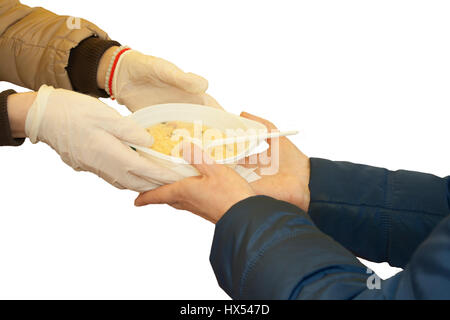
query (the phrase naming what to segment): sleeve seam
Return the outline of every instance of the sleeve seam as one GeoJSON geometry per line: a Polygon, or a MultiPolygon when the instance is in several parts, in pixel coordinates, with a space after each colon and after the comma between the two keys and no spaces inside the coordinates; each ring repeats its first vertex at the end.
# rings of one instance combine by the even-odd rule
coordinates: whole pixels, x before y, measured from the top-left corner
{"type": "MultiPolygon", "coordinates": [[[[391,234],[390,236],[391,224],[391,216],[385,212],[381,212],[381,219],[383,226],[382,225],[383,230],[383,234],[386,242],[385,245],[385,260],[390,262],[390,240],[391,234]]],[[[389,196],[393,193],[392,186],[392,181],[390,184],[390,178],[389,171],[385,170],[385,178],[384,185],[385,183],[384,194],[384,207],[391,207],[391,202],[389,196]]]]}
{"type": "MultiPolygon", "coordinates": [[[[32,14],[34,10],[32,10],[34,9],[29,7],[29,12],[24,15],[11,23],[12,24],[7,25],[3,31],[0,35],[1,35],[7,32],[8,28],[9,29],[18,23],[23,19],[27,17],[32,14]]],[[[19,2],[7,9],[4,13],[4,14],[8,14],[8,12],[14,10],[19,7],[24,5],[19,2]]]]}
{"type": "Polygon", "coordinates": [[[340,205],[344,205],[356,207],[365,207],[369,208],[382,209],[395,211],[400,212],[407,212],[420,214],[424,214],[434,216],[444,217],[447,215],[440,213],[430,212],[418,210],[402,209],[398,209],[385,206],[381,206],[364,204],[354,204],[346,202],[333,201],[319,200],[313,200],[309,203],[313,204],[316,203],[320,204],[321,203],[325,204],[340,205]]]}
{"type": "MultiPolygon", "coordinates": [[[[292,233],[288,235],[274,240],[267,244],[260,250],[256,256],[249,264],[245,269],[245,270],[240,281],[239,290],[239,295],[242,296],[245,291],[246,288],[245,284],[249,276],[258,262],[267,251],[274,246],[289,239],[294,238],[298,235],[304,232],[303,228],[302,230],[297,231],[292,233]]],[[[312,225],[308,224],[307,226],[305,223],[305,226],[311,227],[312,225]]]]}
{"type": "MultiPolygon", "coordinates": [[[[70,52],[71,49],[60,49],[53,46],[48,45],[46,46],[37,44],[29,43],[21,39],[13,37],[6,37],[0,36],[0,40],[4,40],[6,41],[11,40],[14,42],[18,42],[22,44],[23,45],[30,46],[35,48],[44,49],[50,49],[55,50],[55,51],[64,53],[66,52],[70,52]]],[[[63,37],[56,37],[56,39],[66,40],[74,44],[76,44],[79,42],[63,37]]],[[[95,33],[90,36],[96,35],[95,33]]]]}

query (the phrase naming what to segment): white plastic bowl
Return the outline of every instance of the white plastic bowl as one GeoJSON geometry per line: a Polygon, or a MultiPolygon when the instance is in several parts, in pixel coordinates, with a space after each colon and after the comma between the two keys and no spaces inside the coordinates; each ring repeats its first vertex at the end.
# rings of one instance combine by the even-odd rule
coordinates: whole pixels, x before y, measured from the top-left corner
{"type": "MultiPolygon", "coordinates": [[[[260,123],[214,108],[191,104],[163,104],[144,108],[129,116],[133,120],[145,129],[160,123],[174,121],[192,122],[201,121],[203,125],[220,130],[224,132],[228,129],[241,129],[245,131],[251,129],[255,130],[259,133],[263,133],[267,132],[267,128],[260,123]]],[[[145,147],[131,145],[143,156],[165,167],[173,170],[186,177],[198,175],[198,172],[183,159],[166,155],[145,147]]],[[[257,141],[250,141],[248,148],[234,157],[216,161],[220,164],[232,165],[237,163],[244,158],[255,153],[261,153],[268,149],[268,144],[264,141],[258,143],[257,141]]]]}

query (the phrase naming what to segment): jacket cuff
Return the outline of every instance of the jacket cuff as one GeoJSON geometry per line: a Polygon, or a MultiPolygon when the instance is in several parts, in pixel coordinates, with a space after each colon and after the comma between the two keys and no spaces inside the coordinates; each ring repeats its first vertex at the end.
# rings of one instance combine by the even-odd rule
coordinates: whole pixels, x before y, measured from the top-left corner
{"type": "Polygon", "coordinates": [[[100,61],[105,52],[110,48],[114,46],[120,46],[120,43],[116,41],[105,40],[95,37],[91,37],[84,40],[76,47],[71,50],[67,71],[74,90],[81,93],[97,97],[109,98],[109,96],[105,90],[99,88],[97,82],[97,72],[100,61]]]}
{"type": "Polygon", "coordinates": [[[24,143],[25,139],[16,139],[12,137],[11,131],[8,114],[7,103],[8,96],[17,93],[13,90],[8,90],[0,93],[0,146],[18,146],[24,143]]]}

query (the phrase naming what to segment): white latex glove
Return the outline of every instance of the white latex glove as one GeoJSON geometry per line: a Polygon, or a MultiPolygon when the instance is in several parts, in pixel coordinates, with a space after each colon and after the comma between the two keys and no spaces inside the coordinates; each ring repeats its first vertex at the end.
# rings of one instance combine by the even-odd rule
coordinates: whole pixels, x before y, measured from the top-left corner
{"type": "Polygon", "coordinates": [[[137,51],[129,50],[122,55],[119,60],[114,75],[112,85],[112,92],[119,104],[126,105],[129,110],[134,112],[144,107],[160,104],[169,103],[190,103],[221,108],[217,101],[206,93],[208,86],[207,80],[193,73],[186,73],[173,64],[163,59],[145,55],[137,51]]]}
{"type": "Polygon", "coordinates": [[[88,171],[94,173],[116,187],[122,189],[128,189],[140,192],[151,190],[162,184],[153,180],[171,182],[179,180],[179,176],[171,171],[163,169],[139,155],[122,141],[138,145],[149,146],[153,145],[153,138],[142,128],[129,119],[123,117],[116,111],[97,99],[70,91],[61,89],[56,89],[44,85],[40,89],[36,98],[27,115],[25,130],[32,143],[44,142],[52,147],[61,157],[64,162],[78,171],[88,171]]]}

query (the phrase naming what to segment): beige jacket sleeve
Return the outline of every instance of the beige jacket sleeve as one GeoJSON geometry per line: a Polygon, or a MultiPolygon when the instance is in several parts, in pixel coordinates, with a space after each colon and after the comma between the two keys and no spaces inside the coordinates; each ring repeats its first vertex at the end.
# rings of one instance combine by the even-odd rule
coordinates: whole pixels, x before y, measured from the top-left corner
{"type": "Polygon", "coordinates": [[[60,16],[41,8],[32,8],[22,4],[17,0],[0,0],[0,81],[6,81],[35,90],[44,84],[51,85],[58,88],[73,89],[66,69],[71,49],[75,47],[83,40],[93,36],[103,39],[109,39],[106,33],[88,21],[65,16],[60,16]]]}

